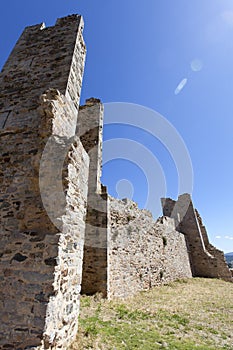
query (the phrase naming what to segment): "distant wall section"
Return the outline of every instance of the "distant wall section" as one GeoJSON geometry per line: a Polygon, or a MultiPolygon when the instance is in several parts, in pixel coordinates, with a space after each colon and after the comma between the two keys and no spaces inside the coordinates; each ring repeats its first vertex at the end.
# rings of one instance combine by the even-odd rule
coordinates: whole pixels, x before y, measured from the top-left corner
{"type": "Polygon", "coordinates": [[[158,285],[182,278],[188,278],[192,277],[191,269],[184,235],[175,230],[174,220],[166,217],[162,217],[155,221],[149,211],[139,209],[135,203],[129,200],[116,200],[110,196],[110,227],[108,251],[108,294],[109,298],[116,297],[126,297],[139,291],[146,290],[158,285]]]}
{"type": "Polygon", "coordinates": [[[193,276],[196,277],[202,277],[221,278],[227,281],[233,281],[231,274],[224,257],[224,253],[212,246],[209,242],[206,230],[202,222],[200,215],[194,207],[189,194],[184,194],[178,197],[178,202],[168,198],[166,199],[162,199],[163,213],[166,216],[172,217],[175,221],[176,228],[185,235],[186,240],[189,253],[193,276]]]}

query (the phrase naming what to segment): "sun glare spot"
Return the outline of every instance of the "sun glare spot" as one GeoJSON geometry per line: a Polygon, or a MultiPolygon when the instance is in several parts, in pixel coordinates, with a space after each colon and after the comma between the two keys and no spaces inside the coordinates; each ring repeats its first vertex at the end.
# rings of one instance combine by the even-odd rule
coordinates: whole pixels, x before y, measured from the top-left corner
{"type": "Polygon", "coordinates": [[[125,179],[122,179],[118,181],[116,185],[116,191],[118,195],[118,198],[123,199],[121,198],[125,198],[132,199],[133,198],[134,190],[134,188],[132,184],[129,180],[125,179]]]}
{"type": "Polygon", "coordinates": [[[192,60],[190,64],[192,71],[196,72],[201,71],[203,67],[203,63],[202,62],[200,59],[196,59],[192,60]]]}
{"type": "Polygon", "coordinates": [[[224,11],[221,15],[222,18],[227,25],[228,23],[228,25],[233,27],[233,11],[224,11]]]}
{"type": "Polygon", "coordinates": [[[183,89],[187,83],[188,79],[186,78],[182,79],[181,81],[176,88],[174,92],[176,94],[174,95],[178,95],[183,89]]]}

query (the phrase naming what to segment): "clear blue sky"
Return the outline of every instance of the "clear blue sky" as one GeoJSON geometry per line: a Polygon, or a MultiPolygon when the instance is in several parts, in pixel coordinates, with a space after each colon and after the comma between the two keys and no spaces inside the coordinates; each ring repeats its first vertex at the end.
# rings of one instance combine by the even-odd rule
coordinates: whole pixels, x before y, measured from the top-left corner
{"type": "MultiPolygon", "coordinates": [[[[1,68],[24,27],[44,21],[48,26],[54,24],[57,17],[61,17],[74,13],[83,14],[85,22],[84,35],[88,51],[82,97],[82,101],[91,96],[100,97],[104,103],[113,102],[126,102],[139,104],[154,110],[170,121],[183,138],[191,156],[194,174],[193,201],[204,220],[212,243],[227,252],[233,250],[233,174],[232,150],[233,146],[233,0],[120,0],[116,1],[112,0],[51,0],[47,1],[9,0],[0,3],[0,65],[1,68]]],[[[133,139],[142,144],[157,157],[165,175],[167,187],[167,196],[176,197],[178,192],[177,185],[177,173],[174,162],[164,146],[145,131],[120,125],[106,125],[105,130],[105,140],[119,137],[133,139]]],[[[147,189],[146,175],[132,162],[117,159],[104,165],[103,174],[103,181],[109,188],[110,193],[117,195],[115,188],[118,182],[118,193],[121,194],[124,183],[119,181],[124,178],[128,193],[130,181],[134,190],[134,198],[142,207],[147,189]]]]}

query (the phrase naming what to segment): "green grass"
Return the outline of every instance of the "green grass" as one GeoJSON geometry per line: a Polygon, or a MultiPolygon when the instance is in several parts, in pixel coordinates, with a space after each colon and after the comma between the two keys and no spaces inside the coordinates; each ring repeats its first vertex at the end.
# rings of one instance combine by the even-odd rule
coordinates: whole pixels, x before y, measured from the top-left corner
{"type": "Polygon", "coordinates": [[[233,284],[219,280],[209,279],[189,279],[175,282],[166,286],[158,287],[146,292],[139,293],[133,297],[124,300],[120,299],[109,301],[103,299],[98,295],[93,297],[81,296],[81,310],[79,320],[79,330],[76,342],[72,345],[71,350],[84,349],[113,350],[130,349],[153,350],[160,349],[183,350],[214,350],[218,349],[233,350],[233,284]]]}

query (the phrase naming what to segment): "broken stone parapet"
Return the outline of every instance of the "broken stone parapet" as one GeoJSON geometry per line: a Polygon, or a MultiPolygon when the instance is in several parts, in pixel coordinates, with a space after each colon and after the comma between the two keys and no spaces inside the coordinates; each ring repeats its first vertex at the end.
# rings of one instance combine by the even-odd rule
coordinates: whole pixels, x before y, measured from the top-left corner
{"type": "Polygon", "coordinates": [[[224,253],[212,246],[209,242],[206,230],[202,222],[202,220],[199,214],[193,205],[190,195],[186,194],[179,196],[178,201],[174,201],[170,199],[162,199],[163,214],[172,218],[175,220],[176,228],[185,235],[186,240],[189,253],[193,277],[202,277],[221,278],[227,281],[233,281],[231,274],[224,257],[224,253]]]}

